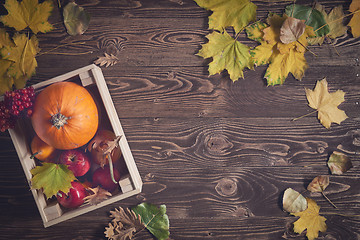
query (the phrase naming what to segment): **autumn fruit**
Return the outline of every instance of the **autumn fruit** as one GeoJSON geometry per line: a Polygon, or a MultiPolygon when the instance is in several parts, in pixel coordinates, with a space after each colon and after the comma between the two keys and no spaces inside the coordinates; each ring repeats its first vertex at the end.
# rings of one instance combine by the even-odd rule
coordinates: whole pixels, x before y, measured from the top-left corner
{"type": "Polygon", "coordinates": [[[109,164],[109,156],[110,156],[113,163],[114,163],[120,159],[121,155],[121,150],[118,144],[119,138],[117,138],[115,134],[111,131],[107,130],[99,130],[94,137],[89,143],[87,147],[87,149],[90,153],[92,158],[92,161],[98,164],[102,167],[103,167],[108,164],[109,164]]]}
{"type": "Polygon", "coordinates": [[[72,186],[67,194],[61,191],[58,192],[56,197],[60,205],[66,208],[76,208],[78,207],[84,203],[84,199],[87,195],[87,191],[81,183],[75,181],[71,183],[72,186]]]}
{"type": "Polygon", "coordinates": [[[49,145],[43,141],[36,135],[32,139],[30,148],[31,146],[32,157],[34,157],[42,161],[46,161],[48,162],[55,158],[57,156],[58,150],[53,147],[49,145]]]}
{"type": "Polygon", "coordinates": [[[72,149],[70,150],[66,150],[61,153],[59,160],[60,163],[68,166],[68,169],[72,171],[76,177],[82,176],[86,174],[89,171],[91,163],[89,158],[85,152],[81,150],[77,149],[72,149]]]}
{"type": "Polygon", "coordinates": [[[36,97],[33,114],[31,118],[33,127],[37,135],[45,142],[58,149],[74,149],[82,146],[90,141],[97,131],[98,125],[98,112],[97,107],[90,93],[83,87],[77,84],[70,82],[58,82],[47,87],[36,97]]]}
{"type": "MultiPolygon", "coordinates": [[[[95,186],[99,186],[106,190],[110,192],[112,192],[117,188],[118,184],[114,183],[111,177],[110,168],[109,166],[105,166],[104,168],[99,168],[94,172],[92,177],[93,183],[95,186]]],[[[114,179],[117,181],[121,180],[120,179],[120,175],[119,171],[115,168],[113,169],[114,179]]]]}

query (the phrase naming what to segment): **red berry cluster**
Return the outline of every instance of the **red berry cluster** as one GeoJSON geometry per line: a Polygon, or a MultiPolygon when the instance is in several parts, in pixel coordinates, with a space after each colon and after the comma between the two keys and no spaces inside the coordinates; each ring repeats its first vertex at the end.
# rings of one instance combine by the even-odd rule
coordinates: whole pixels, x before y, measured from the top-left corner
{"type": "Polygon", "coordinates": [[[35,95],[34,88],[30,86],[30,87],[25,88],[13,91],[4,93],[4,101],[0,101],[0,131],[4,132],[5,131],[10,128],[14,128],[17,119],[22,116],[29,117],[32,115],[33,109],[33,103],[35,99],[35,95]]]}

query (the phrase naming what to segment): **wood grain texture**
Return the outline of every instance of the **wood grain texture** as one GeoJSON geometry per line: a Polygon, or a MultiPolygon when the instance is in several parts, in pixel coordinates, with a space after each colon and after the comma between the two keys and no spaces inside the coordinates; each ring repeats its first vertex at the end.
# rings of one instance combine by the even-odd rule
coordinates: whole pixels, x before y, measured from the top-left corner
{"type": "MultiPolygon", "coordinates": [[[[105,227],[110,220],[109,211],[119,206],[130,207],[145,201],[159,205],[166,204],[170,223],[170,239],[182,240],[195,239],[306,239],[304,235],[293,234],[291,224],[297,219],[282,211],[281,205],[283,191],[290,186],[315,200],[321,208],[319,213],[327,218],[328,231],[320,234],[319,239],[355,240],[360,239],[359,207],[360,203],[360,115],[360,76],[359,52],[360,40],[352,38],[349,32],[332,43],[310,47],[319,57],[305,53],[309,66],[302,81],[297,81],[290,75],[283,86],[267,87],[263,76],[267,66],[256,67],[255,71],[245,70],[245,78],[232,84],[226,72],[209,77],[207,67],[210,60],[205,60],[195,55],[207,41],[205,37],[209,32],[207,18],[212,13],[201,8],[192,0],[77,0],[78,4],[84,7],[92,16],[89,28],[83,36],[69,37],[61,24],[56,24],[56,29],[48,33],[38,35],[41,52],[37,57],[38,67],[30,83],[40,82],[90,64],[105,53],[116,55],[120,59],[117,64],[108,68],[102,68],[108,87],[144,183],[143,191],[138,195],[45,229],[43,225],[11,140],[7,133],[0,133],[0,239],[105,239],[104,234],[105,227]],[[340,109],[345,110],[349,118],[339,125],[333,124],[330,130],[325,129],[318,121],[315,114],[294,122],[290,120],[313,110],[307,106],[304,88],[314,88],[316,81],[327,77],[330,92],[340,89],[346,93],[345,102],[340,105],[340,109]],[[330,175],[330,185],[324,192],[339,207],[335,210],[321,195],[305,191],[308,183],[316,176],[330,174],[326,164],[328,157],[335,150],[348,154],[355,166],[342,176],[330,175]]],[[[264,20],[269,12],[281,13],[293,0],[258,0],[253,2],[258,6],[257,19],[264,20]]],[[[351,1],[335,0],[331,1],[318,1],[329,10],[341,4],[346,14],[351,1]]],[[[55,6],[50,22],[61,23],[61,11],[55,6]]],[[[253,47],[258,44],[246,38],[245,33],[241,33],[238,40],[253,47]]],[[[142,230],[134,239],[153,239],[150,233],[142,230]]],[[[313,0],[296,0],[297,4],[312,6],[313,0]]],[[[348,23],[349,16],[343,22],[348,23]]]]}

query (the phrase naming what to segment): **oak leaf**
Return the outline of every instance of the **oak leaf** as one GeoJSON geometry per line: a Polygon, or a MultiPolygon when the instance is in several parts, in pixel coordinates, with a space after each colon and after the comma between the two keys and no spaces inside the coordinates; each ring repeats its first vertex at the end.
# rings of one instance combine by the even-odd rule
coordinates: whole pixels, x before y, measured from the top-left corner
{"type": "Polygon", "coordinates": [[[300,80],[304,75],[305,70],[308,66],[304,54],[308,50],[304,47],[308,46],[307,37],[314,35],[312,27],[306,26],[304,33],[295,41],[287,44],[282,43],[280,39],[280,30],[287,17],[286,15],[282,16],[275,14],[270,14],[267,20],[268,27],[262,29],[263,35],[260,41],[261,45],[258,46],[251,50],[251,55],[256,66],[267,64],[270,64],[266,71],[265,76],[269,85],[283,84],[289,73],[293,74],[295,78],[300,80]]]}
{"type": "Polygon", "coordinates": [[[96,205],[105,200],[112,195],[111,193],[104,189],[99,186],[95,187],[97,188],[87,188],[88,190],[92,192],[92,193],[84,198],[84,202],[89,204],[92,205],[96,205]]]}
{"type": "Polygon", "coordinates": [[[100,57],[93,62],[98,65],[107,67],[112,66],[118,63],[118,57],[112,54],[108,55],[110,54],[104,53],[104,56],[100,57]]]}
{"type": "Polygon", "coordinates": [[[325,224],[326,218],[324,217],[319,215],[319,212],[320,208],[316,203],[315,201],[309,198],[306,198],[308,207],[307,208],[307,209],[301,212],[296,213],[292,213],[292,215],[300,217],[297,221],[294,222],[294,232],[299,233],[299,234],[306,230],[308,230],[307,231],[306,235],[309,240],[313,240],[317,238],[318,236],[318,232],[326,232],[327,228],[326,223],[325,224]]]}
{"type": "Polygon", "coordinates": [[[76,178],[71,170],[69,170],[67,166],[62,164],[48,163],[44,162],[42,166],[37,166],[29,171],[33,175],[31,179],[31,185],[32,189],[42,189],[46,197],[50,198],[55,195],[59,190],[67,194],[72,186],[71,182],[77,179],[76,178]]]}
{"type": "Polygon", "coordinates": [[[253,3],[248,0],[195,0],[196,3],[201,7],[205,9],[210,10],[213,12],[209,19],[209,29],[217,30],[223,32],[226,27],[233,27],[236,33],[238,33],[252,21],[254,21],[256,17],[256,12],[257,6],[253,3]]]}
{"type": "Polygon", "coordinates": [[[0,17],[0,21],[1,21],[7,26],[15,28],[18,32],[28,27],[36,34],[39,32],[45,33],[52,30],[53,26],[48,22],[48,18],[51,14],[52,8],[53,10],[53,5],[51,1],[45,1],[39,4],[38,0],[23,0],[20,2],[16,0],[6,0],[5,5],[4,5],[8,12],[8,14],[0,17]]]}
{"type": "Polygon", "coordinates": [[[349,11],[353,13],[353,15],[349,23],[348,24],[351,28],[352,35],[356,38],[360,37],[360,0],[353,0],[351,4],[350,3],[349,11]]]}
{"type": "Polygon", "coordinates": [[[110,215],[113,219],[105,229],[104,233],[107,238],[113,240],[119,240],[132,239],[134,233],[141,230],[145,228],[145,227],[141,220],[141,217],[132,210],[128,209],[128,208],[124,210],[123,208],[119,207],[120,208],[113,210],[115,211],[110,211],[110,215]]]}
{"type": "Polygon", "coordinates": [[[243,69],[246,67],[253,70],[253,64],[250,53],[250,48],[233,38],[225,31],[221,33],[215,31],[205,36],[209,39],[209,43],[203,44],[197,55],[204,58],[208,58],[212,57],[212,62],[209,63],[209,74],[212,75],[222,72],[223,70],[227,70],[229,74],[232,81],[237,81],[240,77],[244,79],[243,69]]]}
{"type": "Polygon", "coordinates": [[[327,13],[324,6],[318,3],[316,3],[315,8],[317,10],[323,15],[327,25],[328,25],[329,29],[328,35],[327,33],[326,36],[320,36],[318,37],[308,38],[308,42],[312,45],[317,44],[321,45],[324,41],[325,37],[329,37],[330,39],[334,39],[338,37],[343,36],[346,32],[348,27],[344,26],[343,21],[344,15],[342,6],[340,5],[332,9],[328,15],[327,13]]]}
{"type": "Polygon", "coordinates": [[[332,93],[328,93],[328,84],[325,77],[323,80],[317,82],[314,90],[312,90],[305,88],[307,100],[308,100],[308,105],[312,108],[317,110],[318,114],[318,118],[323,126],[328,129],[330,128],[332,122],[339,124],[347,118],[348,118],[344,111],[337,108],[344,100],[345,93],[341,90],[337,90],[336,92],[332,93]]]}

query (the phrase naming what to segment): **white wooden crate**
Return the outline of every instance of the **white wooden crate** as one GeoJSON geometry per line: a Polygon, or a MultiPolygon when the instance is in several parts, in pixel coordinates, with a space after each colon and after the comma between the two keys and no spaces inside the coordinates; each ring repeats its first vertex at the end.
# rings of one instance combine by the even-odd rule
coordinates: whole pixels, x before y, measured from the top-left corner
{"type": "MultiPolygon", "coordinates": [[[[40,91],[47,86],[55,82],[68,81],[78,81],[87,89],[92,88],[101,99],[94,98],[97,102],[102,101],[105,112],[99,112],[103,117],[107,118],[116,136],[122,135],[119,143],[129,174],[121,178],[119,182],[121,191],[120,191],[97,205],[83,205],[75,209],[63,211],[59,204],[55,201],[47,201],[41,190],[31,190],[45,227],[47,227],[80,215],[134,195],[140,193],[142,188],[142,181],[124,133],[118,116],[107,87],[104,77],[100,68],[93,64],[37,84],[33,85],[36,92],[40,91]]],[[[15,129],[8,129],[30,187],[31,185],[31,175],[30,170],[35,167],[35,160],[31,159],[30,143],[33,130],[29,119],[17,122],[15,129]]]]}

